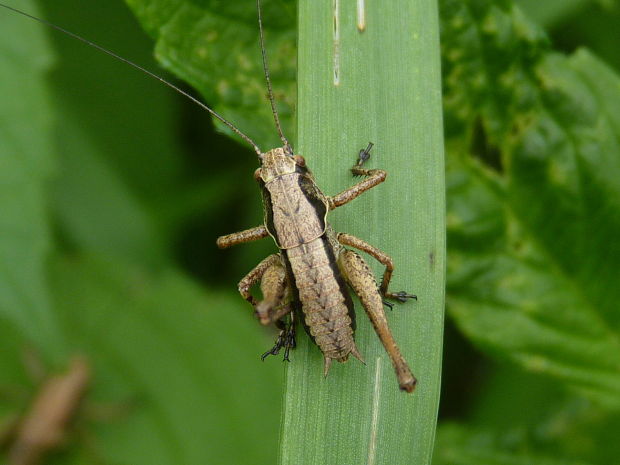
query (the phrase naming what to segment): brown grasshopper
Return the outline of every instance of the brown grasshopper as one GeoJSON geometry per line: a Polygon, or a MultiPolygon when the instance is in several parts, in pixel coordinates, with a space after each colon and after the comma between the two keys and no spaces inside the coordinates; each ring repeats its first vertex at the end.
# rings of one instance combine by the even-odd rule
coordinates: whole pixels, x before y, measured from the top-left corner
{"type": "Polygon", "coordinates": [[[331,198],[324,195],[317,185],[303,157],[295,153],[282,131],[274,99],[268,70],[259,0],[257,0],[258,17],[263,65],[272,112],[283,146],[264,153],[251,141],[262,166],[253,173],[262,191],[265,224],[246,230],[217,238],[218,247],[223,248],[272,236],[280,252],[264,259],[239,282],[238,288],[242,297],[252,305],[261,324],[275,323],[281,330],[274,347],[263,355],[277,354],[281,348],[285,349],[284,359],[288,360],[289,350],[295,346],[295,319],[300,317],[307,332],[324,354],[324,373],[326,377],[333,359],[343,363],[351,354],[363,362],[354,340],[355,314],[347,283],[359,298],[393,364],[401,390],[413,392],[416,382],[389,329],[383,308],[384,298],[403,302],[416,296],[403,292],[389,292],[388,287],[394,268],[393,261],[388,255],[357,237],[344,233],[336,233],[326,220],[328,212],[349,202],[386,179],[387,172],[377,169],[366,169],[362,166],[370,157],[371,142],[366,149],[360,150],[357,162],[351,169],[353,175],[367,178],[331,198]],[[360,255],[344,246],[349,246],[368,253],[386,267],[381,284],[377,286],[374,275],[360,255]],[[257,301],[250,292],[250,288],[260,282],[263,301],[257,301]],[[290,314],[288,325],[283,319],[290,314]]]}
{"type": "Polygon", "coordinates": [[[86,360],[80,357],[75,357],[66,372],[49,378],[42,384],[29,409],[22,418],[18,420],[12,430],[11,439],[7,454],[7,465],[39,465],[50,451],[54,450],[64,442],[69,425],[74,416],[89,385],[91,376],[90,367],[86,360]]]}
{"type": "Polygon", "coordinates": [[[295,347],[295,317],[300,316],[309,335],[323,352],[325,376],[333,360],[345,362],[350,354],[363,361],[354,341],[355,319],[353,303],[347,288],[347,283],[358,296],[390,358],[395,369],[401,389],[412,393],[417,382],[400,352],[388,326],[383,307],[383,298],[394,299],[402,302],[415,297],[403,291],[394,293],[387,290],[394,267],[392,259],[388,255],[357,237],[344,233],[336,233],[326,220],[327,212],[347,203],[385,180],[387,173],[382,170],[368,170],[361,167],[369,157],[370,143],[367,149],[360,151],[358,162],[351,170],[354,175],[366,176],[366,179],[332,197],[325,196],[318,187],[302,156],[294,155],[286,140],[284,146],[258,155],[262,166],[256,170],[255,177],[262,189],[265,220],[264,224],[251,229],[217,238],[217,246],[223,248],[272,236],[281,252],[265,258],[238,283],[239,293],[255,308],[258,319],[264,326],[275,322],[281,329],[275,346],[262,357],[277,353],[284,346],[287,361],[289,349],[295,347]],[[370,254],[386,267],[381,285],[377,286],[374,275],[360,255],[344,246],[350,246],[370,254]],[[250,288],[260,281],[263,300],[259,302],[250,294],[250,288]],[[290,313],[291,321],[285,326],[282,319],[290,313]]]}
{"type": "Polygon", "coordinates": [[[256,143],[230,122],[202,102],[160,77],[100,46],[55,25],[3,4],[1,6],[61,31],[142,71],[172,88],[203,108],[251,145],[257,153],[261,166],[254,172],[263,194],[264,224],[251,229],[218,238],[217,245],[222,248],[271,236],[281,252],[268,256],[239,282],[239,293],[254,306],[259,321],[264,325],[274,323],[281,330],[274,347],[263,355],[278,354],[281,348],[285,349],[284,359],[288,360],[289,350],[295,347],[295,322],[300,317],[307,332],[324,354],[324,372],[326,376],[333,360],[345,362],[351,354],[363,362],[362,357],[354,342],[355,314],[347,284],[359,298],[390,358],[395,369],[401,389],[412,393],[417,382],[400,352],[388,326],[382,304],[393,305],[382,299],[394,299],[401,302],[417,297],[405,292],[389,292],[388,287],[394,268],[392,259],[383,252],[362,240],[346,233],[336,233],[326,220],[328,212],[349,202],[386,179],[387,172],[377,169],[367,169],[362,166],[370,157],[371,142],[366,149],[360,150],[357,162],[351,169],[353,175],[366,177],[362,181],[332,197],[325,196],[318,187],[302,156],[296,154],[283,134],[275,104],[267,63],[260,5],[257,1],[261,52],[269,99],[277,129],[284,146],[263,153],[256,143]],[[377,286],[374,276],[361,256],[343,246],[349,246],[366,252],[385,266],[381,285],[377,286]],[[250,287],[260,282],[263,301],[257,301],[250,292],[250,287]]]}

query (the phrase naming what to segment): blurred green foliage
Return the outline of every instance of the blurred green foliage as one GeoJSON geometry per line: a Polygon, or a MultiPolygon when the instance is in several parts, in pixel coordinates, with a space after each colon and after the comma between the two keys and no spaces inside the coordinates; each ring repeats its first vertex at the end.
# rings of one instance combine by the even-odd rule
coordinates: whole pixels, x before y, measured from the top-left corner
{"type": "MultiPolygon", "coordinates": [[[[53,458],[56,463],[92,463],[95,455],[109,463],[275,463],[282,369],[277,363],[256,364],[256,356],[271,343],[272,334],[260,330],[229,286],[268,251],[270,244],[256,244],[222,253],[211,247],[216,236],[260,222],[260,208],[253,183],[235,173],[251,173],[255,163],[251,152],[212,130],[209,119],[153,81],[72,41],[4,11],[0,16],[0,377],[0,413],[3,419],[23,407],[36,388],[19,359],[24,347],[37,348],[50,372],[63,369],[70,354],[85,351],[92,359],[97,381],[88,402],[130,404],[119,417],[105,422],[84,418],[88,446],[73,443],[53,458]]],[[[619,4],[609,1],[519,1],[520,9],[507,0],[440,0],[448,170],[449,327],[435,464],[613,464],[619,455],[620,344],[618,303],[620,215],[620,89],[617,23],[619,4]]],[[[273,139],[268,107],[261,104],[263,90],[253,26],[254,11],[229,2],[203,0],[178,13],[171,1],[141,12],[141,23],[156,42],[156,55],[166,68],[191,61],[176,54],[185,39],[222,65],[206,76],[188,69],[183,76],[213,104],[267,147],[273,139]],[[223,35],[173,36],[157,22],[161,12],[183,19],[200,7],[219,12],[203,20],[223,35]]],[[[152,44],[119,2],[89,2],[88,9],[75,0],[17,4],[152,68],[152,44]]],[[[282,29],[269,44],[286,127],[294,128],[294,2],[281,0],[279,14],[265,18],[282,29]]]]}
{"type": "MultiPolygon", "coordinates": [[[[459,376],[451,373],[443,391],[465,388],[458,414],[444,410],[445,423],[440,427],[436,449],[436,464],[617,463],[617,442],[620,401],[620,314],[618,307],[620,205],[620,80],[616,72],[584,48],[565,54],[555,51],[552,44],[564,42],[563,35],[551,36],[527,14],[568,34],[589,14],[603,6],[596,2],[548,2],[542,8],[554,9],[553,21],[532,2],[524,2],[525,12],[508,1],[442,1],[445,131],[448,145],[448,275],[447,308],[452,320],[472,344],[497,362],[481,364],[473,358],[459,376]]],[[[450,371],[451,352],[468,347],[461,344],[446,353],[446,371],[450,371]]],[[[618,31],[603,28],[590,33],[613,37],[618,31]]],[[[618,6],[608,5],[616,15],[618,6]]]]}
{"type": "MultiPolygon", "coordinates": [[[[256,164],[253,153],[214,132],[209,119],[188,106],[159,83],[64,36],[4,10],[0,15],[2,108],[0,146],[1,273],[0,280],[0,413],[2,420],[25,409],[38,384],[29,375],[20,353],[29,348],[38,353],[49,373],[63,371],[72,353],[85,353],[91,361],[95,378],[74,436],[53,459],[56,463],[257,463],[273,463],[276,459],[283,366],[280,362],[260,364],[259,355],[273,343],[274,333],[259,327],[235,292],[235,281],[264,254],[260,244],[224,254],[214,247],[216,236],[256,224],[261,215],[251,174],[256,164]],[[107,409],[116,412],[105,419],[90,418],[87,411],[107,409]],[[250,173],[239,181],[238,172],[250,173]]],[[[151,44],[123,4],[90,2],[87,9],[79,1],[19,2],[16,6],[64,26],[155,70],[151,44]]]]}

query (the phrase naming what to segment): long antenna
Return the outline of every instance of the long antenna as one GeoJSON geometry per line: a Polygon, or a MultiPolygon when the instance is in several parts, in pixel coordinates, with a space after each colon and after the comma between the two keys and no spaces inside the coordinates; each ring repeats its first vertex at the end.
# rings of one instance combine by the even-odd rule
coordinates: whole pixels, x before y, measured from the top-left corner
{"type": "Polygon", "coordinates": [[[265,46],[264,33],[262,22],[260,0],[256,0],[260,37],[260,42],[262,57],[264,72],[267,84],[269,101],[271,105],[273,117],[281,140],[288,153],[292,154],[293,152],[290,144],[284,135],[281,126],[275,102],[268,68],[267,57],[265,46]]]}
{"type": "Polygon", "coordinates": [[[251,145],[259,156],[263,155],[257,144],[249,137],[240,131],[236,126],[196,98],[168,81],[145,68],[89,40],[59,26],[47,21],[10,6],[0,3],[0,7],[2,7],[29,18],[68,35],[116,59],[129,65],[166,85],[193,102],[208,112],[227,126],[235,133],[251,145]]]}

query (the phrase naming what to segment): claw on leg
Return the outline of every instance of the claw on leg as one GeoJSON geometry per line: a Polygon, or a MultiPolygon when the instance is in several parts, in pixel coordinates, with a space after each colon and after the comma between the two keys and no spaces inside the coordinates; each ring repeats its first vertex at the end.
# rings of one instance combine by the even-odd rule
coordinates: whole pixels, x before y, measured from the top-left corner
{"type": "Polygon", "coordinates": [[[284,338],[284,334],[285,330],[281,330],[279,333],[275,343],[273,347],[272,348],[261,355],[261,360],[263,361],[270,355],[277,355],[282,347],[284,346],[283,342],[284,338]]]}
{"type": "Polygon", "coordinates": [[[361,149],[359,152],[358,159],[354,168],[361,168],[364,163],[369,160],[370,156],[370,151],[374,145],[371,141],[365,149],[361,149]]]}
{"type": "Polygon", "coordinates": [[[406,302],[408,298],[417,300],[417,297],[404,291],[396,292],[389,292],[388,288],[394,268],[393,260],[386,254],[377,248],[358,238],[349,234],[343,233],[339,233],[337,237],[339,242],[343,245],[354,247],[359,250],[366,252],[386,267],[378,290],[383,298],[383,304],[392,309],[393,305],[384,299],[392,299],[402,303],[406,302]]]}
{"type": "MultiPolygon", "coordinates": [[[[402,303],[406,303],[408,299],[412,299],[417,301],[417,296],[412,294],[410,294],[405,291],[400,291],[398,292],[389,292],[384,295],[385,298],[396,300],[402,303]]],[[[392,308],[390,304],[390,308],[392,308]]]]}
{"type": "Polygon", "coordinates": [[[289,356],[290,349],[296,348],[295,320],[292,312],[290,318],[289,323],[285,323],[281,320],[276,321],[276,325],[280,330],[274,346],[269,350],[262,354],[261,359],[263,361],[270,355],[278,355],[280,351],[284,347],[284,354],[283,361],[290,361],[289,356]]]}

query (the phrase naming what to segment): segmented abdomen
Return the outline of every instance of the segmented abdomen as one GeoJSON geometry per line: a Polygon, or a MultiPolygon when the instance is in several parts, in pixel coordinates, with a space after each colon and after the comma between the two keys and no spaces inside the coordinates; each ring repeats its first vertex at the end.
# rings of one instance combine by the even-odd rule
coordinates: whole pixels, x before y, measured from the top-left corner
{"type": "Polygon", "coordinates": [[[346,360],[350,352],[355,349],[353,334],[355,328],[353,306],[346,284],[339,271],[336,261],[335,253],[330,245],[326,234],[305,244],[285,250],[291,277],[295,281],[291,287],[296,290],[302,308],[305,327],[326,357],[342,361],[346,360]]]}

